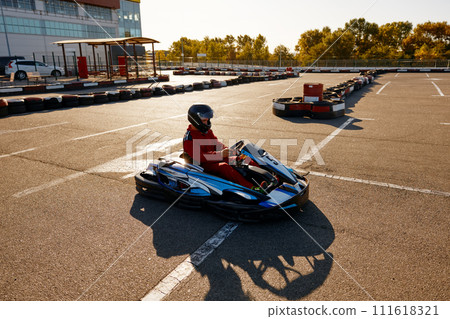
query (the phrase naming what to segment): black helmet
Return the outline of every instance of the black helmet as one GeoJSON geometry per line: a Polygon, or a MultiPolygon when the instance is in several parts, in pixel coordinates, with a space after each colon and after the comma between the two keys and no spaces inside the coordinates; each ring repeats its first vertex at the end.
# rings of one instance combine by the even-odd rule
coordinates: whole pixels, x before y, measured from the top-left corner
{"type": "Polygon", "coordinates": [[[209,118],[213,118],[213,113],[214,113],[211,107],[205,104],[194,104],[189,108],[188,113],[188,119],[189,121],[192,125],[203,133],[206,133],[211,127],[211,123],[208,119],[207,125],[202,122],[202,119],[206,118],[211,119],[209,118]]]}

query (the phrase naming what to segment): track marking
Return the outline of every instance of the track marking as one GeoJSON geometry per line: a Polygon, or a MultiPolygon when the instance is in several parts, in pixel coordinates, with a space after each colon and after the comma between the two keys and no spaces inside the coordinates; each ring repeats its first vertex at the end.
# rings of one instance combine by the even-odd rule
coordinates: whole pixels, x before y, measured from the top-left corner
{"type": "Polygon", "coordinates": [[[44,184],[26,189],[20,192],[11,195],[16,198],[20,198],[61,184],[66,182],[86,175],[92,173],[103,173],[114,172],[118,173],[122,172],[127,173],[132,172],[134,177],[136,170],[144,169],[148,165],[147,160],[132,160],[141,155],[146,154],[149,152],[158,151],[166,149],[181,142],[181,137],[173,140],[151,144],[144,149],[134,153],[114,159],[114,160],[104,163],[84,171],[75,173],[62,178],[59,178],[44,184]]]}
{"type": "Polygon", "coordinates": [[[442,125],[450,125],[450,123],[439,123],[442,125]]]}
{"type": "Polygon", "coordinates": [[[316,154],[344,129],[346,127],[350,124],[356,119],[354,118],[350,118],[338,128],[334,131],[318,144],[316,148],[312,149],[300,159],[301,160],[295,163],[294,164],[294,168],[301,165],[306,162],[312,159],[312,157],[316,154]]]}
{"type": "Polygon", "coordinates": [[[47,183],[34,187],[25,190],[12,195],[13,197],[18,198],[49,188],[66,182],[77,178],[85,175],[88,173],[82,172],[79,172],[72,174],[62,178],[57,179],[47,183]]]}
{"type": "Polygon", "coordinates": [[[427,73],[426,74],[426,75],[429,79],[429,74],[427,73]]]}
{"type": "Polygon", "coordinates": [[[387,85],[391,83],[391,81],[388,82],[381,87],[376,94],[377,94],[377,95],[381,93],[381,92],[387,85]]]}
{"type": "Polygon", "coordinates": [[[356,120],[369,121],[375,121],[375,119],[371,118],[355,118],[356,120]]]}
{"type": "Polygon", "coordinates": [[[175,287],[190,275],[194,269],[200,265],[212,252],[220,246],[225,239],[231,235],[231,234],[241,223],[229,222],[220,229],[220,230],[203,244],[193,253],[189,256],[164,278],[146,295],[141,299],[144,301],[159,301],[171,293],[175,287]]]}
{"type": "Polygon", "coordinates": [[[54,126],[58,126],[70,123],[68,122],[60,122],[62,123],[58,123],[46,125],[34,127],[27,128],[23,129],[15,130],[10,130],[0,131],[0,136],[1,134],[12,133],[16,133],[28,131],[44,128],[46,128],[54,126]]]}
{"type": "Polygon", "coordinates": [[[408,191],[421,193],[441,196],[450,197],[450,193],[448,192],[425,189],[416,188],[394,184],[383,182],[374,181],[362,179],[341,176],[322,173],[320,172],[311,171],[310,174],[311,175],[329,178],[339,180],[352,182],[366,184],[395,189],[405,190],[408,191]]]}
{"type": "Polygon", "coordinates": [[[124,130],[131,128],[142,126],[148,124],[147,122],[143,122],[145,123],[141,123],[129,126],[116,129],[102,132],[84,136],[79,137],[71,139],[71,141],[73,141],[85,139],[92,137],[98,136],[102,135],[119,131],[124,130]]]}
{"type": "Polygon", "coordinates": [[[396,73],[395,78],[397,78],[399,74],[400,73],[396,73]]]}
{"type": "Polygon", "coordinates": [[[262,98],[273,95],[273,93],[271,93],[264,95],[256,97],[258,98],[262,98]]]}
{"type": "Polygon", "coordinates": [[[441,96],[445,96],[439,87],[432,81],[431,83],[434,85],[440,95],[441,96]]]}
{"type": "Polygon", "coordinates": [[[225,104],[218,107],[224,107],[231,106],[247,102],[250,100],[243,100],[238,102],[227,104],[225,104]]]}
{"type": "Polygon", "coordinates": [[[29,152],[34,150],[38,148],[31,148],[29,149],[23,150],[7,154],[1,155],[0,154],[0,158],[4,158],[19,154],[29,152]]]}

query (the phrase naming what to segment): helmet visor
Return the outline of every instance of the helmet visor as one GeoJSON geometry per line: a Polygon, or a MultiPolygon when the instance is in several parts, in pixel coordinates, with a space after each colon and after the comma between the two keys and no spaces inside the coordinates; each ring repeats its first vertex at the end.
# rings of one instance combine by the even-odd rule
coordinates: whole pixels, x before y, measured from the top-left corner
{"type": "Polygon", "coordinates": [[[208,119],[213,118],[213,110],[210,110],[206,111],[206,110],[202,112],[197,112],[197,115],[202,119],[208,119]]]}

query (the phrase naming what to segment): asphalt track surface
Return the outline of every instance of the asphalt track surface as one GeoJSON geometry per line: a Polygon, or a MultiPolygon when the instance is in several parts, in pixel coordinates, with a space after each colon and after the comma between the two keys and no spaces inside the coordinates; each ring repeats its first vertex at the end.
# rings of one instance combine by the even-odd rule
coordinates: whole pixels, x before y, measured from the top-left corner
{"type": "MultiPolygon", "coordinates": [[[[0,231],[0,300],[140,300],[156,290],[167,289],[162,296],[163,300],[448,300],[450,176],[449,163],[450,97],[450,74],[390,73],[376,77],[375,83],[352,94],[346,102],[346,116],[331,120],[314,120],[307,118],[278,118],[271,113],[271,100],[281,96],[300,96],[304,82],[323,82],[325,87],[348,80],[354,74],[306,74],[302,78],[254,83],[190,93],[12,116],[0,120],[1,206],[0,231]],[[325,165],[319,165],[317,156],[301,164],[297,169],[310,172],[310,200],[302,212],[277,222],[260,224],[231,224],[208,211],[188,210],[138,195],[131,176],[135,168],[126,151],[139,152],[139,145],[153,145],[154,157],[178,150],[187,125],[186,110],[195,102],[205,102],[215,109],[214,132],[227,143],[244,138],[256,143],[265,139],[264,148],[277,157],[281,156],[279,140],[289,139],[287,161],[291,166],[298,162],[305,140],[317,145],[325,165]],[[169,274],[200,252],[208,240],[229,225],[233,228],[195,267],[181,275],[175,284],[164,286],[169,274]],[[171,150],[161,149],[162,141],[170,141],[171,150]]],[[[171,78],[191,83],[203,77],[171,78]]]]}

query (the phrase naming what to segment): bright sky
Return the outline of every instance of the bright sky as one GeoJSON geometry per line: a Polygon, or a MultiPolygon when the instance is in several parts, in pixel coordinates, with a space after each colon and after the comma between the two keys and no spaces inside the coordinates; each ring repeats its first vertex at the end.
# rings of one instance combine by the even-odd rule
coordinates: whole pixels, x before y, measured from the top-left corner
{"type": "Polygon", "coordinates": [[[188,38],[202,40],[205,36],[222,38],[229,34],[235,36],[247,34],[253,38],[260,34],[266,37],[270,52],[279,44],[283,44],[293,52],[300,36],[303,32],[328,26],[333,30],[343,26],[352,18],[364,18],[379,25],[397,21],[411,21],[414,25],[428,21],[447,21],[450,15],[450,0],[345,0],[341,1],[329,0],[230,0],[223,1],[213,0],[171,0],[165,1],[141,0],[141,10],[142,36],[158,40],[161,44],[155,44],[155,50],[167,50],[173,42],[184,36],[188,38]]]}

